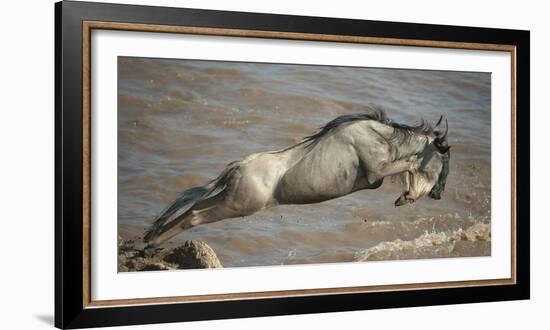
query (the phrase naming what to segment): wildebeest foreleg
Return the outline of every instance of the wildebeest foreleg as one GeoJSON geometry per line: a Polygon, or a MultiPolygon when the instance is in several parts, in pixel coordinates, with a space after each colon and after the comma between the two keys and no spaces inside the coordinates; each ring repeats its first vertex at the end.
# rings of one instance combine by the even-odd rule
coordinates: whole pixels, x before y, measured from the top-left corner
{"type": "Polygon", "coordinates": [[[405,191],[400,195],[400,196],[394,203],[395,206],[401,206],[406,204],[415,202],[415,199],[410,195],[411,187],[413,187],[415,178],[415,175],[408,171],[402,174],[402,177],[405,191]]]}
{"type": "Polygon", "coordinates": [[[414,166],[411,162],[402,160],[396,160],[398,161],[389,162],[382,165],[374,171],[367,172],[368,176],[369,182],[373,182],[388,176],[392,176],[400,174],[407,172],[414,172],[414,166]]]}

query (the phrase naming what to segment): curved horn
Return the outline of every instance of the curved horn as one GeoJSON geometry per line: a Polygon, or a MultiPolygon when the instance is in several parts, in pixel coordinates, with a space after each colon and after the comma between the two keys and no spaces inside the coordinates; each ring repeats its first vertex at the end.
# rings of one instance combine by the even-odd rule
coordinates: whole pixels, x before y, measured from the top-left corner
{"type": "Polygon", "coordinates": [[[437,128],[441,123],[443,119],[443,115],[441,115],[438,121],[434,127],[435,128],[437,128]]]}
{"type": "Polygon", "coordinates": [[[445,117],[446,128],[445,131],[441,137],[440,138],[441,140],[445,141],[447,137],[448,131],[448,121],[445,117]]]}

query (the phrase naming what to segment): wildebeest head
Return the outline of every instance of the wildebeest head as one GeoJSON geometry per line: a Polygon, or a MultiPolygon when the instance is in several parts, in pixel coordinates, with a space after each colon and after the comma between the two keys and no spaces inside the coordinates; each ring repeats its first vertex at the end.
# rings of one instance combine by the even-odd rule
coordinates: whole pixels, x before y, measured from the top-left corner
{"type": "MultiPolygon", "coordinates": [[[[448,143],[447,137],[448,133],[448,122],[445,118],[445,131],[435,130],[434,132],[435,138],[433,141],[433,145],[435,148],[436,153],[435,153],[434,157],[440,161],[441,167],[437,180],[435,184],[429,193],[429,196],[434,199],[439,200],[441,197],[441,193],[444,191],[447,177],[449,173],[450,151],[450,147],[448,143]]],[[[443,116],[441,116],[436,126],[437,129],[443,120],[443,116]]]]}
{"type": "Polygon", "coordinates": [[[406,172],[402,174],[407,190],[394,202],[395,206],[400,206],[414,202],[422,197],[427,195],[433,199],[439,200],[445,188],[447,177],[449,173],[450,147],[447,140],[448,130],[448,122],[445,118],[445,128],[441,129],[442,123],[444,119],[442,115],[434,128],[425,133],[428,138],[427,143],[423,145],[423,150],[411,159],[413,162],[418,161],[415,172],[406,172]]]}

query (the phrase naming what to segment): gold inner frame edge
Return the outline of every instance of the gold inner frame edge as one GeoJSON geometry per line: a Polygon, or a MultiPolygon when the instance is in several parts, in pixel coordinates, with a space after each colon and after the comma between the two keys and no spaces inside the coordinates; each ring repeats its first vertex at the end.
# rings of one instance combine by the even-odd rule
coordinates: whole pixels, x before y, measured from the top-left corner
{"type": "Polygon", "coordinates": [[[235,29],[129,23],[94,21],[83,21],[82,28],[83,33],[82,46],[82,71],[83,95],[82,99],[83,149],[83,254],[83,308],[95,308],[137,305],[165,304],[256,299],[344,294],[375,292],[400,291],[483,286],[508,285],[516,285],[516,132],[516,46],[512,45],[406,39],[336,35],[235,29]],[[371,44],[397,46],[425,47],[510,52],[511,58],[511,189],[511,277],[500,279],[457,281],[407,284],[363,286],[275,291],[249,292],[179,296],[102,300],[92,300],[91,294],[91,145],[91,35],[93,29],[102,30],[113,30],[139,32],[170,33],[217,36],[262,38],[313,41],[371,44]]]}

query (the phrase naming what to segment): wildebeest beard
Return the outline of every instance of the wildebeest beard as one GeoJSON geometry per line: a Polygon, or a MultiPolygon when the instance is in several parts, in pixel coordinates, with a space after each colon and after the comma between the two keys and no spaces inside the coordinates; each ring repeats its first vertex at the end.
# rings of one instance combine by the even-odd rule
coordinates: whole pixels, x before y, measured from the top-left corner
{"type": "Polygon", "coordinates": [[[447,150],[445,154],[443,154],[442,161],[442,169],[439,175],[438,180],[428,195],[433,199],[437,200],[441,199],[441,194],[445,191],[446,180],[449,173],[450,154],[450,150],[447,150]]]}

